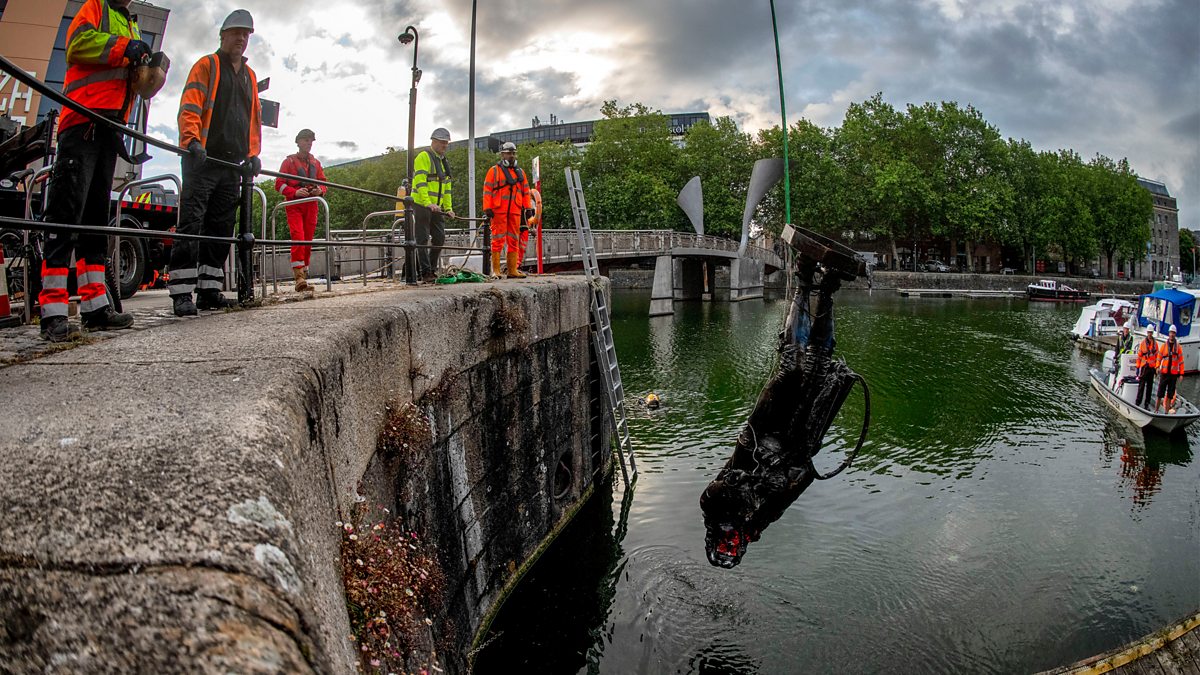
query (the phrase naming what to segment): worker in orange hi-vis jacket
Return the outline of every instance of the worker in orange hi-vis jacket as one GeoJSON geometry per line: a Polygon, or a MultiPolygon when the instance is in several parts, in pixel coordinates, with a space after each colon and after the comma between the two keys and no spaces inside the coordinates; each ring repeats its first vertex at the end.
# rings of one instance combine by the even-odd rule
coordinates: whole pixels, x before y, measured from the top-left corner
{"type": "MultiPolygon", "coordinates": [[[[302,129],[295,138],[298,152],[285,158],[278,172],[314,180],[326,181],[321,163],[310,153],[316,135],[311,129],[302,129]]],[[[318,202],[307,202],[285,207],[291,239],[311,241],[315,235],[318,213],[318,202]]],[[[276,178],[275,188],[289,201],[307,198],[324,196],[326,187],[295,178],[288,179],[276,178]]],[[[296,245],[291,247],[291,264],[295,282],[295,291],[306,291],[311,287],[307,281],[312,246],[296,245]]]]}
{"type": "Polygon", "coordinates": [[[491,249],[493,270],[498,270],[501,253],[507,249],[507,278],[523,278],[527,276],[519,270],[523,251],[519,239],[522,220],[534,216],[533,203],[526,174],[517,165],[515,144],[506,141],[501,148],[501,161],[489,169],[484,180],[483,201],[484,214],[492,221],[492,234],[491,249]]]}
{"type": "MultiPolygon", "coordinates": [[[[183,184],[180,205],[179,233],[232,237],[239,204],[241,170],[256,176],[261,169],[261,107],[255,74],[244,55],[254,30],[252,17],[248,11],[238,8],[224,20],[219,33],[220,45],[216,53],[203,56],[190,68],[178,111],[179,145],[189,151],[182,159],[183,184]],[[242,165],[243,170],[233,167],[229,163],[242,165]],[[224,163],[208,161],[210,157],[224,163]]],[[[221,295],[224,276],[224,266],[230,247],[227,243],[176,240],[172,248],[168,287],[175,316],[196,316],[200,310],[220,310],[237,304],[221,295]],[[199,293],[193,302],[193,290],[199,293]]]]}
{"type": "MultiPolygon", "coordinates": [[[[67,68],[63,88],[65,96],[122,125],[127,122],[133,98],[129,75],[131,67],[141,65],[150,55],[150,46],[143,42],[135,19],[128,10],[129,0],[86,0],[67,29],[67,68]]],[[[110,194],[117,156],[127,156],[120,134],[68,108],[62,114],[58,135],[57,158],[51,174],[45,217],[48,222],[65,224],[108,225],[110,194]]],[[[75,256],[82,326],[92,331],[130,327],[134,320],[131,314],[115,312],[108,299],[104,281],[107,239],[101,234],[47,233],[42,270],[42,289],[39,295],[42,338],[60,343],[80,334],[68,322],[68,278],[71,255],[75,256]]]]}

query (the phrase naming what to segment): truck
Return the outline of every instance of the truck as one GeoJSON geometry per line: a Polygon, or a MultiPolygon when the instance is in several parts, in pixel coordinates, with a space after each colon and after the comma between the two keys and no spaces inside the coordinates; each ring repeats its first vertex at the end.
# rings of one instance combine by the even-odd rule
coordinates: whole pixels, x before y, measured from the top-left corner
{"type": "MultiPolygon", "coordinates": [[[[31,127],[0,123],[0,216],[41,220],[44,209],[45,183],[50,174],[40,169],[52,165],[54,154],[54,132],[58,112],[52,111],[43,121],[31,127]]],[[[172,243],[170,239],[122,237],[116,263],[111,266],[110,279],[115,278],[122,298],[131,297],[143,288],[165,284],[172,243]]],[[[179,195],[155,184],[134,189],[121,200],[120,222],[117,221],[117,200],[121,187],[111,193],[108,225],[167,232],[173,231],[177,223],[179,195]]],[[[8,226],[0,228],[0,243],[3,247],[5,273],[11,295],[16,296],[28,291],[35,299],[40,287],[43,232],[8,226]],[[29,289],[25,288],[23,267],[29,271],[29,289]]],[[[68,290],[74,294],[74,277],[72,273],[68,290]]]]}

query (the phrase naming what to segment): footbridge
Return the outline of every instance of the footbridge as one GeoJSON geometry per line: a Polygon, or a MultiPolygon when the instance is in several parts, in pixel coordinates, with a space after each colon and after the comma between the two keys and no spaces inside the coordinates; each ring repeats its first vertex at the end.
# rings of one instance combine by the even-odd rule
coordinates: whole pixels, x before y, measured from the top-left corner
{"type": "MultiPolygon", "coordinates": [[[[773,249],[755,245],[747,245],[743,253],[739,255],[739,242],[721,237],[666,230],[593,230],[596,257],[603,267],[622,267],[636,264],[647,265],[653,261],[655,272],[650,315],[671,315],[673,300],[700,300],[715,289],[716,268],[726,266],[730,268],[729,300],[734,302],[762,297],[764,276],[784,267],[784,260],[773,249]]],[[[543,267],[549,271],[582,270],[582,255],[580,240],[574,229],[543,229],[543,267]]],[[[528,265],[535,259],[535,245],[531,237],[526,259],[528,265]]]]}

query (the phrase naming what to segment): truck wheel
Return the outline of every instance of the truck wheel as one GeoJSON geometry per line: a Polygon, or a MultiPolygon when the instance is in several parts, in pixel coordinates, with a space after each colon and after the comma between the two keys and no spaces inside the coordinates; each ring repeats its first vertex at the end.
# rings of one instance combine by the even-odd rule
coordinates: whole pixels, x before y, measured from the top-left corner
{"type": "Polygon", "coordinates": [[[123,237],[120,242],[118,275],[119,279],[121,298],[130,298],[135,295],[143,281],[146,267],[146,252],[142,240],[129,237],[123,237]]]}

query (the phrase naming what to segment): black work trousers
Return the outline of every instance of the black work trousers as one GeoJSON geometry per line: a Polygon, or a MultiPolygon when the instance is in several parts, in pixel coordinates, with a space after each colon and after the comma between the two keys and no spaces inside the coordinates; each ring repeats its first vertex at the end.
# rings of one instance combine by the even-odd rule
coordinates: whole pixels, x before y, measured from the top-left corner
{"type": "Polygon", "coordinates": [[[1139,379],[1139,383],[1136,404],[1142,407],[1149,408],[1153,408],[1154,398],[1154,383],[1155,369],[1148,366],[1143,366],[1139,379]]]}
{"type": "MultiPolygon", "coordinates": [[[[70,127],[60,133],[56,159],[51,175],[48,191],[48,201],[44,213],[44,220],[52,223],[108,226],[112,184],[121,138],[117,132],[88,122],[70,127]]],[[[44,258],[46,266],[52,268],[65,268],[69,266],[72,253],[91,264],[103,264],[107,254],[107,236],[94,234],[72,234],[51,232],[46,235],[44,258]]]]}
{"type": "Polygon", "coordinates": [[[1175,398],[1177,381],[1180,376],[1176,374],[1165,373],[1160,376],[1160,382],[1158,390],[1158,399],[1164,399],[1164,405],[1170,405],[1171,401],[1175,398]]]}
{"type": "Polygon", "coordinates": [[[442,213],[433,213],[427,206],[414,205],[416,245],[421,246],[430,246],[430,248],[417,248],[418,272],[418,277],[425,277],[434,274],[440,265],[440,256],[441,248],[445,241],[445,231],[442,213]]]}
{"type": "MultiPolygon", "coordinates": [[[[240,170],[209,162],[197,163],[189,155],[182,159],[183,179],[179,233],[230,237],[234,231],[240,195],[240,170]]],[[[230,249],[228,242],[205,242],[176,240],[172,247],[168,288],[171,296],[190,294],[195,290],[220,292],[225,277],[223,268],[230,249]]]]}

